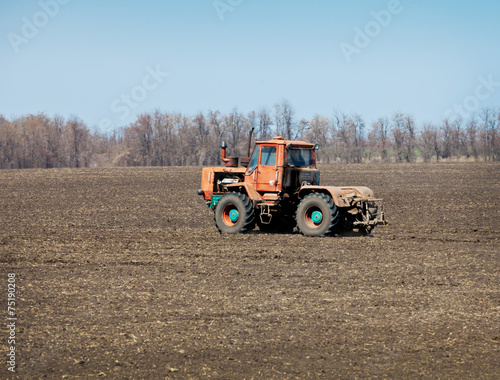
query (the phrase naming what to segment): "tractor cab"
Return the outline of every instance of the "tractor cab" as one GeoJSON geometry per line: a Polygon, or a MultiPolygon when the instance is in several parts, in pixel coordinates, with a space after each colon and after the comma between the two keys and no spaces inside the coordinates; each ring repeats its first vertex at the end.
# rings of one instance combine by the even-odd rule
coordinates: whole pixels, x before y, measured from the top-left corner
{"type": "Polygon", "coordinates": [[[267,192],[278,193],[283,191],[292,192],[296,191],[303,182],[313,185],[319,185],[319,172],[316,168],[315,151],[319,146],[301,141],[295,141],[285,140],[283,137],[279,136],[271,140],[267,141],[257,141],[245,174],[245,182],[253,185],[258,192],[267,192]]]}

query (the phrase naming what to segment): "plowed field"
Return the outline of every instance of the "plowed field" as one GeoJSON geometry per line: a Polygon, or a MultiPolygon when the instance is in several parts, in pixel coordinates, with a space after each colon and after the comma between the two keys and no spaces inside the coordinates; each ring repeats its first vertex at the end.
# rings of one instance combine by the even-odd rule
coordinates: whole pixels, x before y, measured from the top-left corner
{"type": "Polygon", "coordinates": [[[378,226],[369,237],[353,233],[327,238],[306,238],[299,234],[266,234],[256,230],[246,235],[220,235],[214,225],[213,214],[197,194],[202,168],[134,168],[1,171],[0,176],[0,311],[2,317],[0,379],[12,376],[7,369],[7,273],[16,274],[16,375],[22,378],[239,378],[500,378],[500,164],[426,164],[321,166],[321,182],[326,185],[366,185],[384,200],[388,226],[378,226]]]}

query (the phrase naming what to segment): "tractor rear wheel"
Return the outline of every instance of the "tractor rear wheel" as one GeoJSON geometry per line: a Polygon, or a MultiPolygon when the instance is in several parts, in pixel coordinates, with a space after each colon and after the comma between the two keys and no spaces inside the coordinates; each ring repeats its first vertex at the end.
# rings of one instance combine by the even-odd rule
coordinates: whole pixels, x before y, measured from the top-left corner
{"type": "Polygon", "coordinates": [[[297,226],[302,235],[315,237],[318,236],[326,236],[332,234],[335,230],[340,220],[340,213],[332,198],[328,195],[320,193],[311,193],[305,197],[300,203],[297,209],[296,216],[297,226]]]}
{"type": "Polygon", "coordinates": [[[255,227],[255,211],[252,203],[248,196],[244,194],[234,192],[230,192],[222,197],[218,203],[214,213],[214,217],[215,223],[220,233],[232,234],[249,232],[255,227]]]}

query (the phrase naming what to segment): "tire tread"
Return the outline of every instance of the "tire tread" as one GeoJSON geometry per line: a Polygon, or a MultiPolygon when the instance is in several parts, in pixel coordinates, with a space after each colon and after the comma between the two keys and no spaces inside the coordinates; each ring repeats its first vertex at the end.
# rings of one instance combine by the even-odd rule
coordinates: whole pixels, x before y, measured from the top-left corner
{"type": "Polygon", "coordinates": [[[311,193],[304,197],[297,208],[296,215],[295,217],[299,231],[305,236],[322,236],[320,237],[329,236],[334,234],[339,223],[340,219],[340,213],[331,196],[321,193],[311,193]],[[318,235],[312,234],[311,232],[305,231],[300,227],[302,221],[301,218],[305,217],[299,213],[304,210],[302,210],[300,205],[306,204],[303,202],[310,202],[310,199],[314,199],[316,198],[326,203],[330,210],[331,218],[330,222],[326,230],[322,234],[318,235]]]}

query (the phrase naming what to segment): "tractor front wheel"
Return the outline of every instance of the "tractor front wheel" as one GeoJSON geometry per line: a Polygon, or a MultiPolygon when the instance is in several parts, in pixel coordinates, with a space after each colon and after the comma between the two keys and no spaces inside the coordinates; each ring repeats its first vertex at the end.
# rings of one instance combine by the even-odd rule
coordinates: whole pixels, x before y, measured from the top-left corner
{"type": "Polygon", "coordinates": [[[255,227],[255,212],[251,200],[244,194],[232,192],[223,196],[218,203],[214,213],[214,217],[215,223],[220,233],[232,234],[249,232],[255,227]]]}
{"type": "Polygon", "coordinates": [[[301,233],[306,236],[326,236],[332,234],[335,230],[340,220],[339,211],[332,198],[328,195],[320,193],[311,193],[305,197],[300,203],[297,209],[296,216],[297,226],[301,233]]]}

